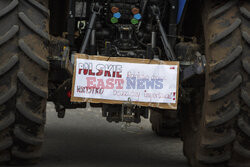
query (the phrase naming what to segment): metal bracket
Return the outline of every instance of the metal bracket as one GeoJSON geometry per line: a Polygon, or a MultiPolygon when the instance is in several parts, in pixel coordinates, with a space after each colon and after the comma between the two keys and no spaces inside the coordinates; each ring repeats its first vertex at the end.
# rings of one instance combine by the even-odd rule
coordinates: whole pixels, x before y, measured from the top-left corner
{"type": "Polygon", "coordinates": [[[175,61],[176,59],[176,57],[172,47],[169,42],[164,28],[161,22],[160,17],[160,10],[158,6],[154,5],[151,7],[153,15],[155,15],[156,20],[158,24],[159,30],[161,34],[161,39],[164,47],[165,53],[167,57],[170,61],[175,61]]]}
{"type": "Polygon", "coordinates": [[[94,3],[93,6],[92,11],[92,15],[91,15],[89,23],[87,29],[83,42],[81,46],[80,54],[81,53],[85,53],[90,37],[92,31],[94,27],[94,25],[96,21],[97,15],[99,15],[102,8],[101,4],[100,6],[99,3],[94,3]]]}
{"type": "Polygon", "coordinates": [[[134,118],[132,110],[137,106],[133,104],[132,103],[131,98],[128,98],[128,101],[122,104],[121,119],[122,122],[128,122],[130,123],[134,121],[134,118]]]}
{"type": "Polygon", "coordinates": [[[128,98],[128,101],[122,104],[122,105],[121,122],[125,122],[126,123],[122,125],[121,130],[126,132],[133,133],[139,133],[144,129],[140,126],[135,126],[131,124],[131,123],[135,121],[135,116],[133,114],[133,109],[135,109],[136,105],[132,104],[131,98],[128,98]],[[138,130],[132,129],[128,130],[130,129],[127,129],[133,126],[134,128],[138,128],[138,130]]]}
{"type": "Polygon", "coordinates": [[[80,32],[80,35],[85,28],[86,26],[86,21],[84,20],[80,20],[82,21],[78,21],[77,24],[77,28],[80,32]]]}
{"type": "Polygon", "coordinates": [[[181,82],[182,82],[194,76],[195,75],[200,75],[204,73],[205,71],[206,63],[206,59],[204,55],[202,55],[198,52],[196,52],[197,60],[195,63],[185,68],[184,67],[182,71],[181,72],[181,79],[180,77],[181,82]]]}
{"type": "Polygon", "coordinates": [[[67,46],[66,48],[65,46],[62,54],[61,68],[66,69],[72,76],[73,74],[73,66],[71,62],[69,57],[70,53],[70,48],[67,46]]]}

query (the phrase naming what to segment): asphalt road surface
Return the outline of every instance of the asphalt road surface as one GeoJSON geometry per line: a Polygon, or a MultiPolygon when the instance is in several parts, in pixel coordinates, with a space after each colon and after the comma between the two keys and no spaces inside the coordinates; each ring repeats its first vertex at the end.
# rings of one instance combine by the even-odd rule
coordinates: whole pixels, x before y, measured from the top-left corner
{"type": "Polygon", "coordinates": [[[123,124],[110,123],[106,122],[105,118],[102,118],[100,109],[87,109],[67,110],[65,119],[58,119],[52,103],[48,103],[47,108],[46,140],[43,149],[43,157],[40,163],[35,167],[152,167],[189,167],[186,160],[182,153],[182,143],[180,139],[168,138],[161,138],[156,136],[151,130],[151,126],[148,120],[143,120],[139,127],[138,125],[130,127],[126,130],[122,128],[123,124]]]}

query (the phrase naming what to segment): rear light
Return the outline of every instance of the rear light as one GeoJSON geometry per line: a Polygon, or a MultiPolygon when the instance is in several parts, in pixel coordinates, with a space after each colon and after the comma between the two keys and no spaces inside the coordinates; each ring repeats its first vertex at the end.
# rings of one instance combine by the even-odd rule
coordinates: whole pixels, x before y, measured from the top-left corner
{"type": "Polygon", "coordinates": [[[116,13],[119,12],[119,8],[117,7],[112,7],[111,9],[112,13],[116,13]]]}
{"type": "Polygon", "coordinates": [[[71,91],[68,91],[67,94],[68,98],[71,98],[71,91]]]}
{"type": "Polygon", "coordinates": [[[141,11],[137,8],[132,8],[131,12],[135,15],[139,13],[141,11]]]}
{"type": "Polygon", "coordinates": [[[142,18],[141,14],[137,13],[139,14],[135,14],[134,17],[135,19],[140,20],[142,18]]]}

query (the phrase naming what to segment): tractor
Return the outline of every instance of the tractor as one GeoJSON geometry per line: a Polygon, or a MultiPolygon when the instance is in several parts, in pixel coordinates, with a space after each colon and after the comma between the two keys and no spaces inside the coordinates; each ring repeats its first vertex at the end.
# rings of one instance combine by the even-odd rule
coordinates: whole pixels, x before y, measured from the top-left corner
{"type": "MultiPolygon", "coordinates": [[[[141,117],[150,118],[152,129],[159,136],[179,134],[184,143],[183,152],[192,167],[228,166],[243,167],[250,167],[250,4],[250,0],[0,0],[0,163],[9,165],[32,164],[38,163],[42,155],[41,149],[44,141],[44,133],[46,118],[46,103],[49,101],[54,103],[59,118],[64,118],[66,109],[85,108],[87,103],[74,102],[70,101],[71,95],[73,70],[75,54],[82,53],[92,56],[92,55],[168,61],[179,61],[180,69],[178,109],[174,110],[136,106],[130,108],[130,118],[124,122],[140,123],[141,117]]],[[[124,105],[103,103],[89,103],[93,107],[101,107],[103,116],[110,122],[120,122],[124,120],[124,105]]]]}

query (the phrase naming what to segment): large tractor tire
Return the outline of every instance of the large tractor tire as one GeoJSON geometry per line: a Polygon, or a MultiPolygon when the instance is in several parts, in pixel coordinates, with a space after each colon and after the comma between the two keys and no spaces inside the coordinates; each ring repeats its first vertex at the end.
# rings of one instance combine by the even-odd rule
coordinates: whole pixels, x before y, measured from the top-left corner
{"type": "Polygon", "coordinates": [[[225,0],[223,1],[211,0],[206,0],[203,16],[204,31],[207,63],[205,87],[203,105],[199,111],[199,107],[194,107],[186,112],[184,117],[186,120],[183,124],[187,131],[184,137],[184,153],[193,167],[224,167],[228,166],[237,167],[250,167],[250,51],[249,47],[250,41],[250,1],[225,0]],[[199,120],[191,128],[192,120],[199,117],[199,120]],[[196,117],[200,112],[201,116],[196,117]]]}
{"type": "Polygon", "coordinates": [[[46,117],[46,103],[48,92],[48,76],[49,64],[47,60],[49,39],[48,28],[49,11],[47,8],[48,0],[1,0],[0,3],[0,85],[0,163],[19,164],[32,164],[37,162],[41,156],[41,148],[44,138],[44,128],[46,117]]]}
{"type": "Polygon", "coordinates": [[[155,109],[151,109],[150,112],[150,120],[152,128],[156,135],[163,137],[177,137],[179,136],[180,128],[180,122],[178,116],[177,111],[171,110],[165,110],[155,109]]]}

